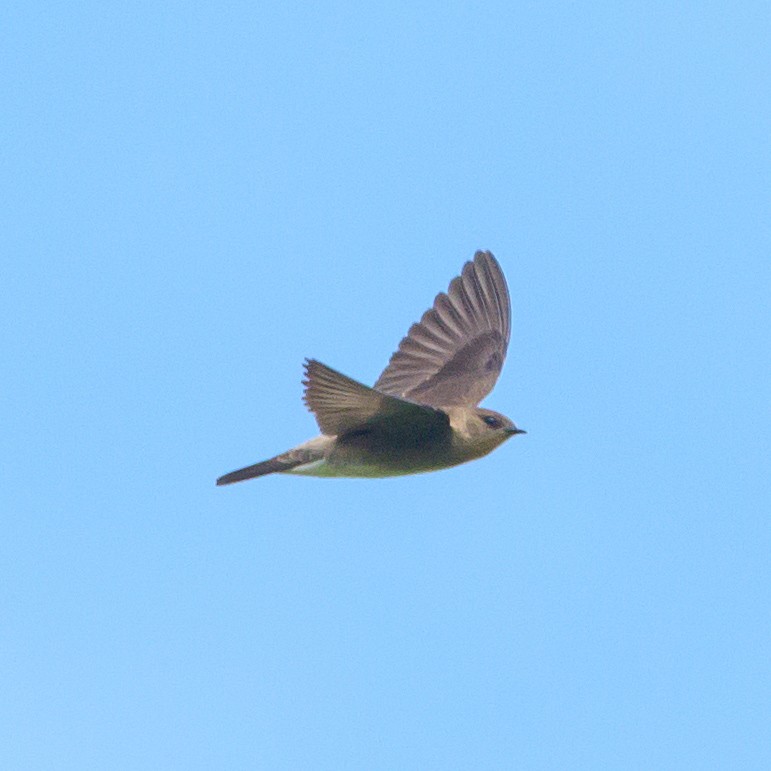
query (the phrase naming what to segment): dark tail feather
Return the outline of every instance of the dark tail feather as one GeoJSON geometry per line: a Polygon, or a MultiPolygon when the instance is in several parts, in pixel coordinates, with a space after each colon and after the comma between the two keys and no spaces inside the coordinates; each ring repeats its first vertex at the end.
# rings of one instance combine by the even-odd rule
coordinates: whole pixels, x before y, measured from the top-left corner
{"type": "Polygon", "coordinates": [[[300,465],[301,461],[292,462],[285,459],[281,460],[279,456],[273,458],[251,466],[231,472],[217,479],[216,484],[219,486],[230,484],[248,479],[291,469],[298,465],[300,465]]]}

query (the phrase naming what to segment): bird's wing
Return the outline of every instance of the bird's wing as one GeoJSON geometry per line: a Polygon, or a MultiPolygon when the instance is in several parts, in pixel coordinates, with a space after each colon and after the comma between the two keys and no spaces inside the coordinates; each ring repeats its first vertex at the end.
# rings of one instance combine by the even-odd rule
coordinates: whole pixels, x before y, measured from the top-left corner
{"type": "Polygon", "coordinates": [[[396,436],[426,437],[449,429],[449,419],[447,414],[431,407],[416,404],[378,392],[314,360],[305,360],[304,401],[314,414],[322,433],[329,435],[345,435],[353,432],[375,430],[396,436]]]}
{"type": "Polygon", "coordinates": [[[465,264],[460,275],[451,282],[447,293],[437,295],[433,307],[424,314],[419,323],[413,325],[374,386],[376,390],[389,395],[433,406],[472,406],[478,404],[492,389],[502,369],[510,336],[510,300],[506,282],[499,264],[490,252],[477,251],[473,260],[465,264]]]}

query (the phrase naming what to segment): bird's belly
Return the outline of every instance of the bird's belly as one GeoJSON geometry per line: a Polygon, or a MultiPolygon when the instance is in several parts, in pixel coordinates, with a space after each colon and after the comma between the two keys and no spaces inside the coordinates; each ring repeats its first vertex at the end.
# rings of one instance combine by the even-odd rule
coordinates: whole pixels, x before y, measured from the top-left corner
{"type": "Polygon", "coordinates": [[[439,469],[452,464],[436,465],[431,467],[399,466],[393,464],[357,463],[336,463],[323,459],[318,461],[300,466],[281,473],[319,477],[358,478],[380,478],[422,473],[439,469]]]}
{"type": "Polygon", "coordinates": [[[299,466],[282,473],[319,477],[358,478],[378,478],[399,476],[429,472],[457,464],[449,458],[434,458],[430,459],[405,457],[377,457],[363,460],[333,454],[332,456],[299,466]]]}
{"type": "Polygon", "coordinates": [[[451,443],[444,441],[395,442],[374,434],[363,433],[336,440],[325,448],[323,457],[295,467],[282,473],[322,477],[343,477],[376,478],[400,476],[428,472],[456,465],[462,459],[456,459],[451,443]]]}
{"type": "Polygon", "coordinates": [[[397,470],[390,467],[385,468],[367,464],[347,464],[331,463],[325,459],[297,467],[284,473],[298,475],[321,477],[356,478],[376,478],[403,475],[416,472],[408,470],[397,470]]]}

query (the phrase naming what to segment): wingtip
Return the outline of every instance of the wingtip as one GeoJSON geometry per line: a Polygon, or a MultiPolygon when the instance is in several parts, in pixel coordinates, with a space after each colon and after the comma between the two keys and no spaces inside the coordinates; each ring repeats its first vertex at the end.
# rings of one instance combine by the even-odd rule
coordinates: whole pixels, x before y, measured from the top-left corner
{"type": "Polygon", "coordinates": [[[478,264],[485,262],[491,262],[496,266],[500,267],[498,262],[494,255],[491,251],[487,250],[477,250],[474,255],[473,261],[478,264]]]}
{"type": "Polygon", "coordinates": [[[327,367],[313,357],[306,357],[303,361],[303,368],[304,376],[303,385],[308,386],[308,380],[312,377],[313,371],[327,367]]]}

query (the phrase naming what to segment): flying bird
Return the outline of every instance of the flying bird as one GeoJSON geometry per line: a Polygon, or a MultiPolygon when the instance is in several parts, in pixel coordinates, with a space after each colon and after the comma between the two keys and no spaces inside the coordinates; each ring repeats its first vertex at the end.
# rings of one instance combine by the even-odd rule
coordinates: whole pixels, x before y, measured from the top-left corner
{"type": "Polygon", "coordinates": [[[498,262],[490,252],[478,251],[450,284],[447,292],[438,294],[433,305],[408,332],[372,389],[313,359],[305,360],[304,400],[321,430],[321,435],[265,461],[229,473],[216,480],[219,486],[273,473],[282,473],[328,477],[387,477],[426,472],[453,466],[484,456],[515,434],[525,433],[503,414],[476,406],[495,386],[504,362],[510,335],[510,299],[505,278],[498,262]]]}

